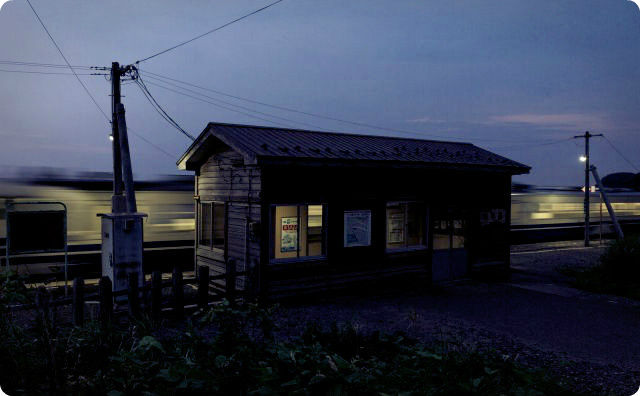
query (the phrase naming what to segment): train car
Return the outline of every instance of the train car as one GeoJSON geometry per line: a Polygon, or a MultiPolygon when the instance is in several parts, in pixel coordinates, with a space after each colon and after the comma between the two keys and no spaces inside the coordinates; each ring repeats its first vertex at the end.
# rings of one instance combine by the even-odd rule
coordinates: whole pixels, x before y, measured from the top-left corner
{"type": "MultiPolygon", "coordinates": [[[[512,243],[529,243],[558,240],[581,239],[584,235],[584,192],[574,189],[551,189],[529,188],[529,189],[512,193],[512,204],[511,233],[512,243]]],[[[623,230],[630,232],[637,232],[640,228],[640,192],[632,191],[607,192],[617,217],[622,225],[623,230]]],[[[592,238],[607,237],[612,236],[613,230],[610,218],[605,205],[602,201],[599,192],[591,192],[590,197],[590,230],[592,238]]]]}
{"type": "MultiPolygon", "coordinates": [[[[100,219],[96,214],[110,212],[111,208],[112,182],[106,178],[87,178],[37,177],[0,180],[0,263],[4,266],[5,250],[6,216],[5,207],[6,201],[63,201],[68,207],[69,270],[71,274],[96,275],[100,272],[100,219]]],[[[194,220],[193,181],[192,177],[169,177],[161,180],[136,182],[136,191],[139,211],[149,214],[144,224],[144,258],[145,272],[156,268],[169,270],[176,265],[189,270],[193,268],[195,224],[194,220]]],[[[516,244],[575,239],[582,239],[584,234],[583,192],[576,188],[543,188],[520,185],[515,185],[512,193],[511,230],[511,243],[516,244]]],[[[20,271],[48,279],[61,277],[64,259],[61,253],[23,255],[9,260],[20,271]]],[[[616,190],[608,193],[625,232],[640,232],[640,192],[629,190],[616,190]]],[[[608,213],[598,193],[594,192],[590,196],[591,234],[593,239],[612,236],[613,231],[608,213]]]]}
{"type": "MultiPolygon", "coordinates": [[[[83,267],[82,271],[97,272],[100,267],[100,219],[97,214],[111,212],[111,184],[110,180],[42,179],[36,178],[28,181],[8,180],[0,181],[0,245],[2,245],[2,260],[4,260],[4,247],[6,239],[6,202],[10,200],[15,202],[36,201],[59,201],[65,203],[68,209],[67,230],[70,268],[74,271],[77,267],[83,267]]],[[[148,214],[144,224],[144,238],[145,266],[146,270],[158,267],[166,268],[178,264],[185,268],[192,268],[193,258],[194,222],[193,185],[192,180],[173,178],[159,181],[152,181],[136,183],[136,192],[139,211],[148,214]]],[[[32,274],[51,275],[59,274],[64,260],[61,254],[22,255],[9,260],[22,272],[28,272],[32,274]]]]}

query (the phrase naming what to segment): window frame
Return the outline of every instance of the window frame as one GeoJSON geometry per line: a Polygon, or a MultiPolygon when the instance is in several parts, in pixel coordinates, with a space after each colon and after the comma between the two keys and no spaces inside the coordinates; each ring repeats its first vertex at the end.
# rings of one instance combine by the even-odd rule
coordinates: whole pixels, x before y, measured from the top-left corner
{"type": "MultiPolygon", "coordinates": [[[[446,221],[448,233],[448,248],[438,249],[433,248],[433,239],[429,239],[430,246],[434,252],[441,252],[468,249],[466,245],[468,237],[468,225],[469,227],[468,216],[463,212],[455,212],[449,209],[445,212],[445,216],[435,217],[433,220],[435,225],[435,220],[440,221],[446,221]],[[455,225],[455,221],[462,221],[462,227],[463,247],[454,247],[455,225]]],[[[432,232],[432,238],[437,233],[432,232]]]]}
{"type": "Polygon", "coordinates": [[[214,252],[225,254],[228,244],[228,203],[224,201],[214,200],[207,200],[205,201],[199,201],[198,208],[198,216],[199,220],[198,223],[197,236],[198,248],[205,249],[214,252]],[[223,227],[224,238],[224,243],[222,247],[215,247],[214,244],[214,208],[215,204],[223,206],[224,229],[223,227]],[[202,235],[203,219],[202,214],[203,205],[210,205],[210,217],[211,230],[209,245],[203,244],[201,243],[202,235]]]}
{"type": "Polygon", "coordinates": [[[386,202],[385,207],[385,253],[400,253],[404,252],[428,250],[429,248],[429,238],[430,234],[429,225],[429,208],[425,201],[420,201],[405,200],[401,201],[390,201],[386,202]],[[387,214],[388,206],[404,205],[404,227],[403,231],[405,236],[405,246],[388,248],[389,224],[387,214]],[[423,232],[423,236],[421,239],[421,243],[416,245],[408,245],[408,214],[409,204],[418,204],[424,211],[422,220],[423,232]]]}
{"type": "Polygon", "coordinates": [[[269,204],[269,262],[275,264],[283,264],[295,262],[314,261],[326,259],[328,254],[328,204],[321,202],[307,202],[303,203],[285,203],[269,204]],[[300,207],[304,205],[309,206],[322,205],[322,254],[313,256],[299,256],[300,252],[300,231],[302,227],[300,225],[300,207]],[[296,251],[297,257],[275,258],[276,242],[276,206],[292,206],[296,207],[298,223],[297,242],[298,249],[296,251]]]}

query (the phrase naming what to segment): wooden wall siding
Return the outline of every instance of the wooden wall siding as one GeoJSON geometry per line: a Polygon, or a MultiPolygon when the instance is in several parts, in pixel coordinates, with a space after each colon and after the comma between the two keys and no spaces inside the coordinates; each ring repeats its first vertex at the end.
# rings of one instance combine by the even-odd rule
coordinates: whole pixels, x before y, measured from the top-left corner
{"type": "MultiPolygon", "coordinates": [[[[233,259],[236,263],[236,271],[240,272],[258,265],[260,257],[260,246],[258,241],[248,241],[247,230],[247,221],[259,222],[261,217],[261,170],[255,166],[245,166],[241,155],[235,151],[229,150],[212,156],[202,165],[196,179],[196,189],[200,202],[213,201],[225,202],[227,206],[227,222],[226,251],[222,252],[200,246],[196,250],[196,265],[206,265],[210,267],[213,275],[223,274],[226,270],[225,261],[233,259]]],[[[237,279],[236,287],[241,290],[246,286],[246,277],[242,276],[237,279]]],[[[224,279],[218,283],[224,286],[224,279]]]]}
{"type": "MultiPolygon", "coordinates": [[[[499,234],[492,234],[493,240],[483,237],[480,227],[480,211],[488,209],[505,209],[508,216],[510,175],[498,173],[438,170],[382,168],[378,169],[353,167],[348,168],[299,166],[291,167],[264,166],[262,170],[262,197],[265,202],[271,204],[304,203],[326,203],[328,207],[328,258],[327,262],[297,263],[274,263],[265,268],[264,277],[270,294],[274,289],[296,287],[295,279],[306,279],[308,283],[323,283],[337,281],[342,273],[346,279],[352,274],[404,272],[407,267],[417,263],[430,278],[431,268],[431,250],[421,250],[399,253],[389,253],[385,252],[386,238],[386,203],[396,201],[413,201],[424,202],[429,211],[429,222],[439,213],[446,213],[450,210],[460,211],[467,222],[469,234],[467,240],[470,258],[477,259],[482,258],[473,255],[475,250],[486,255],[487,248],[508,264],[508,227],[499,234]],[[367,247],[343,248],[343,216],[344,210],[372,210],[372,245],[367,247]]],[[[433,234],[429,228],[428,237],[433,234]]]]}

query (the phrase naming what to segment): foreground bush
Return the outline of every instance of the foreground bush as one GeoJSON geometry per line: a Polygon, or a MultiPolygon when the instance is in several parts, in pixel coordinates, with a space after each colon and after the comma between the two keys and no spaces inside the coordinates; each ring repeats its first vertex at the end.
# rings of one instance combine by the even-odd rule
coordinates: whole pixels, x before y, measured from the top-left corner
{"type": "Polygon", "coordinates": [[[0,335],[3,339],[0,355],[0,379],[3,389],[11,395],[53,393],[63,394],[170,395],[219,394],[223,395],[320,394],[342,395],[387,394],[463,395],[467,394],[510,395],[572,394],[542,373],[521,368],[511,357],[434,349],[398,334],[391,335],[377,334],[362,335],[351,325],[324,328],[312,323],[299,338],[283,341],[276,340],[270,311],[251,305],[235,308],[226,303],[210,311],[194,316],[187,324],[176,327],[155,326],[148,321],[137,322],[125,329],[100,329],[96,324],[58,331],[43,317],[33,329],[22,329],[6,320],[0,335]]]}

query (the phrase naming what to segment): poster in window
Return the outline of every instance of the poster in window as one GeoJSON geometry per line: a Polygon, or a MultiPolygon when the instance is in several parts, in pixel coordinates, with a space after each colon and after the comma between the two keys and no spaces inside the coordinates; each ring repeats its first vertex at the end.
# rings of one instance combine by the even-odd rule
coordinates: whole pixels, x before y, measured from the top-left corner
{"type": "Polygon", "coordinates": [[[367,246],[371,245],[371,210],[359,210],[355,211],[344,211],[344,247],[367,246]]]}
{"type": "Polygon", "coordinates": [[[297,251],[298,237],[297,233],[298,221],[297,217],[283,217],[281,220],[281,247],[280,251],[283,253],[288,252],[293,252],[297,251]]]}
{"type": "Polygon", "coordinates": [[[394,213],[388,215],[387,225],[388,233],[388,237],[387,239],[389,243],[403,243],[405,238],[404,237],[404,213],[394,213]]]}

